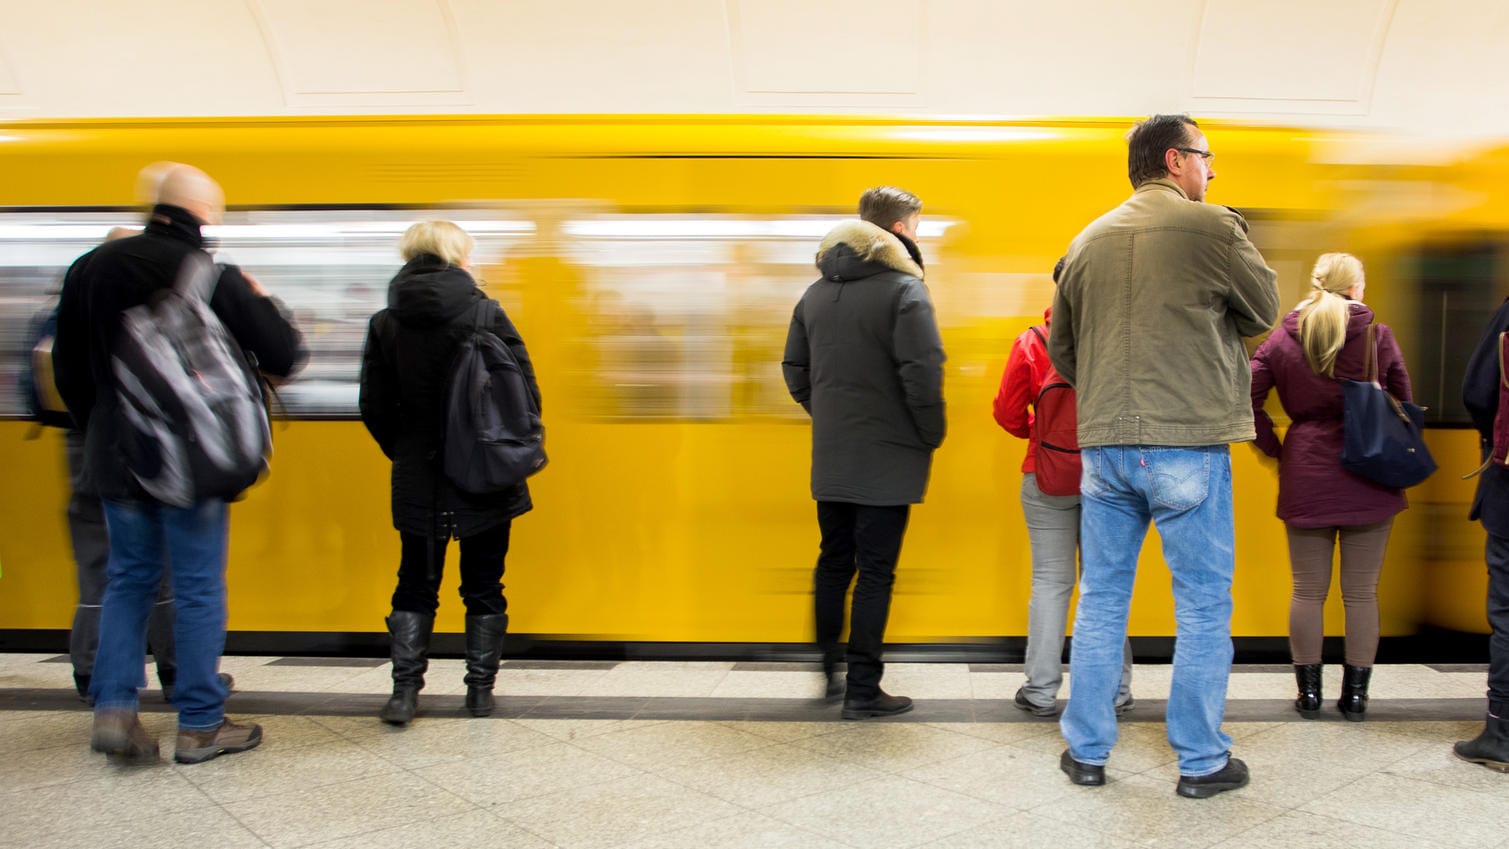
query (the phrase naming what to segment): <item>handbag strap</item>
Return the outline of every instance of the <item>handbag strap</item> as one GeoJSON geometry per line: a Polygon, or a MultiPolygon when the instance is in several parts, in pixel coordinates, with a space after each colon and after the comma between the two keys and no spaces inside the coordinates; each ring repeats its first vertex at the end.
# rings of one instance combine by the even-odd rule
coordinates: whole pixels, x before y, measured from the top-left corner
{"type": "Polygon", "coordinates": [[[1365,356],[1367,380],[1373,383],[1379,383],[1378,368],[1378,357],[1375,328],[1376,322],[1369,323],[1366,333],[1367,350],[1365,356]]]}

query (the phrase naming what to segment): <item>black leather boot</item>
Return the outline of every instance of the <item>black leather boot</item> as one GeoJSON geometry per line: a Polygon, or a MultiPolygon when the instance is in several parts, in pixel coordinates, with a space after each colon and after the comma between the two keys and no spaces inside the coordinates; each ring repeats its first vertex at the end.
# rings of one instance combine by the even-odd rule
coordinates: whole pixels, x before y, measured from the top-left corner
{"type": "Polygon", "coordinates": [[[1345,665],[1342,686],[1342,694],[1337,703],[1338,708],[1345,718],[1350,721],[1359,722],[1364,720],[1368,702],[1368,692],[1372,668],[1345,665]]]}
{"type": "Polygon", "coordinates": [[[1483,765],[1499,772],[1509,773],[1509,704],[1491,703],[1484,730],[1473,740],[1454,743],[1454,754],[1462,760],[1483,765]]]}
{"type": "Polygon", "coordinates": [[[1294,668],[1298,691],[1294,706],[1303,718],[1314,719],[1318,717],[1322,702],[1322,664],[1295,664],[1294,668]]]}
{"type": "Polygon", "coordinates": [[[427,653],[434,622],[433,614],[394,610],[386,620],[390,635],[394,687],[392,696],[380,712],[380,718],[388,724],[405,725],[412,720],[417,709],[417,694],[424,684],[424,675],[428,666],[427,653]]]}
{"type": "Polygon", "coordinates": [[[489,716],[494,708],[493,692],[503,641],[506,633],[508,620],[507,614],[466,616],[466,665],[467,671],[464,681],[468,686],[465,702],[467,709],[473,717],[489,716]]]}

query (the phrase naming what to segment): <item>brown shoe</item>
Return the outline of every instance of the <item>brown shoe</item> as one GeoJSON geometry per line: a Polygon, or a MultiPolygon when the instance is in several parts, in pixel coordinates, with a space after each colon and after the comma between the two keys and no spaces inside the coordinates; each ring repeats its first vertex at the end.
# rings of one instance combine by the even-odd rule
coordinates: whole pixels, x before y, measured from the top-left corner
{"type": "Polygon", "coordinates": [[[227,719],[217,728],[200,731],[180,729],[177,736],[175,758],[177,762],[187,764],[201,763],[221,755],[246,751],[259,745],[262,740],[262,728],[256,723],[236,724],[227,719]]]}
{"type": "Polygon", "coordinates": [[[109,757],[131,763],[152,763],[157,761],[159,756],[159,744],[155,737],[151,736],[141,724],[137,712],[130,709],[103,709],[95,712],[91,737],[91,749],[105,754],[109,757]]]}

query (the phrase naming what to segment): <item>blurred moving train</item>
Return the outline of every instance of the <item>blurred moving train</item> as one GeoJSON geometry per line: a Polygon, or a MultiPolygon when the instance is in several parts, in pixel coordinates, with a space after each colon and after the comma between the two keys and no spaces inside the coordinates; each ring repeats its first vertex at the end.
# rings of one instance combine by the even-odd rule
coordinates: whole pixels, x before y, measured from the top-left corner
{"type": "MultiPolygon", "coordinates": [[[[945,343],[949,433],[903,552],[889,635],[896,644],[995,645],[1026,632],[1029,552],[1017,495],[1022,444],[997,429],[988,410],[1011,342],[1051,302],[1051,266],[1080,227],[1126,197],[1124,119],[1014,122],[802,117],[541,116],[18,122],[0,130],[0,563],[0,647],[61,648],[76,596],[63,513],[67,492],[61,433],[33,433],[15,389],[29,320],[57,286],[64,269],[115,225],[136,224],[135,173],[161,158],[199,164],[223,183],[232,212],[211,234],[225,259],[243,264],[294,311],[313,352],[307,368],[283,393],[271,476],[232,509],[230,649],[279,652],[359,650],[379,645],[399,548],[388,514],[388,465],[356,417],[356,380],[367,318],[384,303],[400,231],[419,217],[451,217],[476,235],[482,285],[505,304],[528,343],[543,387],[551,466],[532,481],[536,510],[516,524],[506,578],[514,631],[593,652],[625,643],[693,655],[810,640],[809,577],[817,546],[805,416],[786,394],[779,365],[791,307],[812,278],[816,243],[870,185],[900,184],[925,200],[921,245],[945,343]]],[[[1243,210],[1290,306],[1303,296],[1312,260],[1324,250],[1352,250],[1368,265],[1370,301],[1399,334],[1442,471],[1409,494],[1413,507],[1398,519],[1380,589],[1385,637],[1485,630],[1481,529],[1465,520],[1477,447],[1457,396],[1461,370],[1482,326],[1505,292],[1509,239],[1509,148],[1437,149],[1428,163],[1372,137],[1206,122],[1218,173],[1209,199],[1243,210]]],[[[1249,445],[1233,446],[1238,554],[1234,632],[1241,638],[1277,638],[1287,633],[1288,557],[1282,525],[1274,516],[1276,473],[1249,445]]],[[[1156,534],[1149,535],[1130,622],[1134,636],[1172,636],[1175,626],[1156,534]]],[[[461,605],[443,603],[437,631],[461,630],[461,605]]],[[[1340,593],[1333,593],[1327,631],[1340,633],[1340,593]]],[[[442,597],[454,597],[454,560],[442,597]]]]}

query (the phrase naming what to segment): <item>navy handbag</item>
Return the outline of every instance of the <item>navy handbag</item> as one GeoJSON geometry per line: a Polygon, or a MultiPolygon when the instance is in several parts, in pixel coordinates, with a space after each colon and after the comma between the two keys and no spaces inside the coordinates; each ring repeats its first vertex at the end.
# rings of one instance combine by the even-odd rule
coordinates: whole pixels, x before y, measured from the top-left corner
{"type": "Polygon", "coordinates": [[[1394,398],[1378,382],[1376,345],[1374,339],[1374,326],[1370,325],[1367,332],[1367,381],[1346,380],[1342,382],[1344,414],[1342,465],[1349,471],[1388,487],[1403,488],[1421,483],[1438,468],[1423,440],[1423,408],[1394,398]]]}

